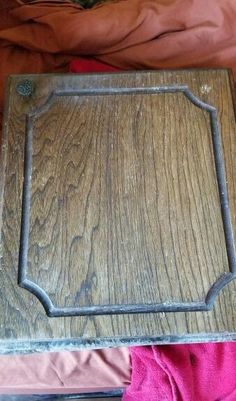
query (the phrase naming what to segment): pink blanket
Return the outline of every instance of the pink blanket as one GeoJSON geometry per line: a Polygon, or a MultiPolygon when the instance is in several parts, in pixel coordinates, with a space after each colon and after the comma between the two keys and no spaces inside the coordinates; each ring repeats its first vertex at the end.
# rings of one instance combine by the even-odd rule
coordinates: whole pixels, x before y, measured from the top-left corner
{"type": "Polygon", "coordinates": [[[47,353],[43,353],[28,355],[18,355],[0,356],[0,394],[48,394],[92,392],[98,392],[125,388],[130,382],[130,362],[128,349],[124,347],[118,348],[99,350],[89,350],[70,352],[70,351],[47,353]]]}
{"type": "Polygon", "coordinates": [[[131,384],[126,391],[122,401],[236,401],[236,343],[208,343],[209,344],[174,345],[143,347],[135,347],[131,348],[132,365],[132,375],[131,384]]]}

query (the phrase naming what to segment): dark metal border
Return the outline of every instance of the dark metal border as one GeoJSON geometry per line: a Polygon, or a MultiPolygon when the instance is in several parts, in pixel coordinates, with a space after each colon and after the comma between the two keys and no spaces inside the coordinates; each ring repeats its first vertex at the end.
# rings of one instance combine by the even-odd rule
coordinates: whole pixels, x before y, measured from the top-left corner
{"type": "Polygon", "coordinates": [[[43,340],[18,340],[0,341],[0,355],[25,354],[46,352],[75,351],[88,349],[92,350],[96,349],[120,347],[142,346],[159,345],[191,343],[225,342],[236,342],[236,332],[230,333],[226,331],[220,332],[206,332],[197,334],[193,333],[186,333],[175,335],[176,334],[151,336],[147,335],[139,336],[110,337],[88,338],[85,337],[43,340]]]}
{"type": "Polygon", "coordinates": [[[6,395],[1,395],[0,393],[0,401],[51,401],[78,400],[85,399],[110,398],[114,398],[114,401],[116,401],[116,398],[121,398],[123,394],[123,390],[113,390],[109,391],[89,393],[63,394],[47,394],[39,395],[41,394],[16,395],[12,394],[6,395]]]}
{"type": "Polygon", "coordinates": [[[68,90],[57,90],[52,92],[45,103],[40,107],[27,114],[26,119],[26,129],[23,190],[22,205],[22,213],[20,247],[19,258],[18,284],[32,293],[39,299],[49,317],[76,316],[103,315],[135,313],[172,312],[205,311],[212,309],[216,298],[220,291],[230,282],[236,278],[236,256],[234,238],[230,213],[223,155],[221,137],[216,108],[204,102],[194,95],[186,85],[171,85],[169,86],[161,86],[146,88],[135,87],[131,88],[111,88],[68,90]],[[39,116],[49,110],[56,97],[66,96],[93,95],[141,94],[176,93],[181,92],[191,102],[197,107],[208,112],[210,116],[213,150],[221,208],[222,217],[226,246],[229,268],[229,272],[221,275],[208,291],[204,301],[190,302],[173,302],[145,304],[109,305],[105,305],[82,307],[67,307],[65,308],[55,307],[47,293],[39,286],[35,283],[27,278],[27,268],[30,214],[31,190],[32,158],[33,136],[33,124],[34,118],[39,116]]]}

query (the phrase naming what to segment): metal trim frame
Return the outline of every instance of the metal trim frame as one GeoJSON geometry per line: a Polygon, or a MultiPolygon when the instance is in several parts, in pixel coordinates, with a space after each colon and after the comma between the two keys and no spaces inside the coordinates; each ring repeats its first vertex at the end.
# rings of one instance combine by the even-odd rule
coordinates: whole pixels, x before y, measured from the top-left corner
{"type": "Polygon", "coordinates": [[[104,399],[109,398],[114,398],[114,401],[116,401],[116,398],[121,398],[123,394],[123,390],[112,390],[110,391],[101,392],[87,393],[65,394],[50,394],[36,395],[38,394],[18,395],[1,395],[0,393],[0,401],[55,401],[73,400],[90,399],[95,399],[100,398],[104,399]]]}
{"type": "Polygon", "coordinates": [[[172,344],[195,343],[218,342],[225,342],[223,341],[231,342],[236,341],[236,332],[231,333],[223,331],[223,332],[216,333],[210,332],[197,334],[191,333],[192,334],[172,335],[167,335],[147,336],[149,335],[139,336],[113,337],[86,338],[80,337],[76,338],[72,338],[41,340],[24,340],[0,341],[0,355],[13,355],[20,354],[20,355],[32,353],[48,352],[71,351],[89,349],[95,349],[119,347],[142,346],[172,344]]]}
{"type": "Polygon", "coordinates": [[[163,312],[209,311],[213,308],[215,300],[220,291],[229,283],[236,278],[236,256],[234,238],[228,200],[228,196],[221,137],[216,108],[204,102],[193,94],[187,86],[183,85],[171,85],[169,86],[161,86],[146,88],[139,87],[127,88],[113,88],[56,90],[51,93],[45,103],[40,107],[35,109],[26,115],[26,130],[23,190],[22,207],[21,233],[19,259],[18,280],[18,285],[32,293],[37,297],[44,307],[47,316],[52,317],[79,316],[144,313],[163,312]],[[210,117],[211,131],[215,165],[221,208],[221,212],[223,224],[229,268],[229,272],[221,275],[208,291],[204,300],[195,302],[173,302],[145,304],[105,305],[81,307],[56,307],[46,292],[37,284],[27,278],[27,268],[29,233],[31,190],[32,158],[33,138],[33,126],[34,118],[39,116],[48,111],[51,106],[57,97],[68,96],[76,96],[128,94],[145,94],[178,93],[182,93],[191,102],[197,107],[208,112],[210,117]]]}

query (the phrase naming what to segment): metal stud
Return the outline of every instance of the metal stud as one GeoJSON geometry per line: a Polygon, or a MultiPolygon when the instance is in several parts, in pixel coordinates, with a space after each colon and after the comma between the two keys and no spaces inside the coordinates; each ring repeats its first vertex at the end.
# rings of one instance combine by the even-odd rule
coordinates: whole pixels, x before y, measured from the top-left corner
{"type": "Polygon", "coordinates": [[[24,79],[17,84],[16,89],[17,93],[22,96],[24,97],[28,97],[32,95],[34,91],[34,86],[33,82],[27,79],[24,79]]]}

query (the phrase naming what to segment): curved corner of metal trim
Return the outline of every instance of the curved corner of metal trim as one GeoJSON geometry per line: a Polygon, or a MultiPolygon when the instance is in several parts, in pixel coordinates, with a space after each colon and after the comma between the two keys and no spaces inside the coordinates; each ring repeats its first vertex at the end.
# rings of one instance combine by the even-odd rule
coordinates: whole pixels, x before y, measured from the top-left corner
{"type": "Polygon", "coordinates": [[[32,111],[28,112],[28,116],[31,117],[36,117],[40,116],[44,113],[49,110],[55,99],[57,95],[55,91],[52,91],[48,96],[46,100],[42,105],[35,108],[32,111]]]}
{"type": "Polygon", "coordinates": [[[80,308],[61,308],[55,307],[47,293],[39,286],[30,280],[25,278],[21,281],[19,280],[19,286],[27,290],[37,297],[43,306],[48,317],[84,316],[87,315],[104,315],[134,313],[150,313],[173,312],[188,312],[209,311],[213,309],[217,296],[224,287],[236,278],[236,273],[226,273],[217,279],[217,280],[208,291],[205,300],[202,302],[192,302],[188,304],[174,304],[176,303],[165,305],[166,304],[140,305],[141,306],[133,305],[127,305],[126,307],[119,305],[107,307],[107,306],[80,308]]]}
{"type": "Polygon", "coordinates": [[[221,275],[208,291],[207,295],[205,299],[205,302],[208,308],[208,310],[211,310],[213,307],[215,303],[217,297],[223,288],[227,286],[229,283],[235,279],[236,279],[236,274],[231,272],[221,275]]]}
{"type": "Polygon", "coordinates": [[[31,293],[36,296],[43,306],[47,315],[47,316],[52,317],[54,314],[54,310],[55,308],[50,298],[46,292],[39,286],[37,284],[30,280],[25,278],[21,282],[19,278],[18,285],[21,287],[25,289],[31,293]]]}
{"type": "Polygon", "coordinates": [[[209,104],[204,102],[197,96],[193,94],[189,87],[187,87],[182,91],[185,96],[196,106],[209,112],[215,112],[216,110],[217,109],[213,106],[209,104]]]}

